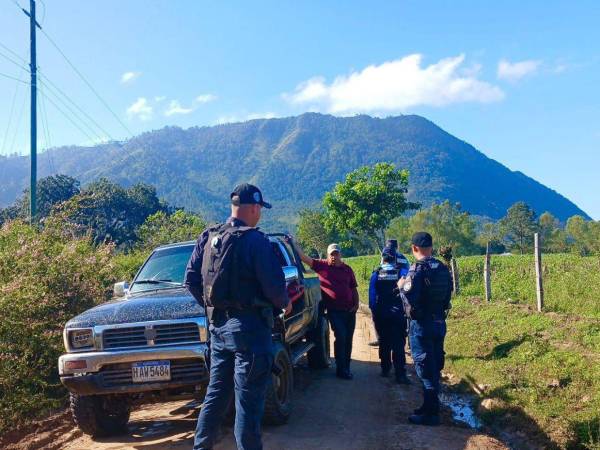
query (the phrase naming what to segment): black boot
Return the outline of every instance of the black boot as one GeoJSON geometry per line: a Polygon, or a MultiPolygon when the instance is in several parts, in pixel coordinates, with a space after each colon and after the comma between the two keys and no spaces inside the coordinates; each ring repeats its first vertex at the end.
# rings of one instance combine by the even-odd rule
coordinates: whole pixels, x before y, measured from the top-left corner
{"type": "Polygon", "coordinates": [[[440,424],[439,409],[439,401],[437,397],[437,392],[432,390],[424,390],[424,404],[421,411],[421,414],[417,414],[411,415],[408,419],[409,422],[413,424],[429,426],[436,426],[440,424]]]}
{"type": "Polygon", "coordinates": [[[404,371],[400,371],[395,373],[395,378],[397,383],[400,384],[406,385],[410,385],[411,383],[406,374],[404,371]]]}

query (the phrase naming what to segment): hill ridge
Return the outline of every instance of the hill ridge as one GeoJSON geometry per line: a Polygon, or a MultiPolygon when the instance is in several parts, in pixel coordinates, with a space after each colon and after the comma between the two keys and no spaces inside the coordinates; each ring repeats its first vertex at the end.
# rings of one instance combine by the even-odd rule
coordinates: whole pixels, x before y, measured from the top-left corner
{"type": "MultiPolygon", "coordinates": [[[[49,150],[57,173],[66,173],[86,183],[103,175],[126,186],[141,181],[155,185],[160,196],[173,204],[206,213],[209,217],[220,218],[226,213],[225,200],[233,184],[249,180],[259,184],[275,207],[269,218],[281,226],[291,224],[298,209],[305,206],[316,206],[321,196],[350,171],[360,166],[381,161],[391,162],[410,171],[409,197],[426,205],[447,199],[459,203],[470,213],[498,219],[515,201],[526,200],[539,214],[547,210],[563,221],[575,214],[589,216],[565,197],[521,172],[511,170],[422,116],[406,115],[377,118],[366,115],[339,117],[317,113],[307,113],[297,116],[254,120],[211,126],[196,126],[185,129],[173,125],[142,133],[125,141],[110,142],[92,146],[64,146],[49,150]]],[[[0,157],[0,206],[10,204],[28,184],[28,157],[0,157]]],[[[53,173],[46,157],[42,153],[38,158],[40,178],[53,173]]]]}

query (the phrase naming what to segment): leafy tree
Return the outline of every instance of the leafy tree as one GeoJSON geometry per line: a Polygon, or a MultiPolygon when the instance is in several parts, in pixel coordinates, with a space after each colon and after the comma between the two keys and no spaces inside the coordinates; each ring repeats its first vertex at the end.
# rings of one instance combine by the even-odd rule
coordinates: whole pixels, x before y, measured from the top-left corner
{"type": "MultiPolygon", "coordinates": [[[[48,216],[54,206],[68,200],[80,192],[80,184],[78,180],[69,176],[59,174],[40,179],[37,183],[37,205],[36,218],[39,220],[48,216]]],[[[9,220],[20,218],[25,220],[29,218],[30,210],[30,192],[27,188],[16,202],[11,206],[0,211],[0,223],[9,220]]]]}
{"type": "Polygon", "coordinates": [[[474,254],[479,253],[480,248],[476,243],[476,221],[466,212],[461,211],[460,203],[452,204],[447,200],[440,204],[434,204],[428,209],[418,211],[410,220],[410,228],[412,232],[421,231],[427,231],[433,235],[435,245],[438,249],[442,247],[451,247],[455,256],[474,254]]]}
{"type": "Polygon", "coordinates": [[[160,245],[191,240],[196,239],[208,225],[206,221],[200,216],[186,212],[182,210],[178,210],[171,214],[161,210],[149,216],[139,228],[137,233],[138,237],[138,241],[136,244],[137,249],[144,250],[151,250],[160,245]]]}
{"type": "Polygon", "coordinates": [[[338,239],[336,233],[329,231],[325,225],[325,217],[322,211],[311,209],[305,209],[299,212],[299,221],[297,227],[297,237],[301,245],[308,253],[317,257],[322,257],[325,255],[327,246],[338,239]]]}
{"type": "Polygon", "coordinates": [[[534,233],[538,231],[535,212],[524,202],[517,202],[509,208],[505,217],[500,220],[500,225],[506,239],[511,247],[518,249],[522,255],[525,251],[532,248],[534,233]]]}
{"type": "Polygon", "coordinates": [[[66,202],[62,203],[56,210],[56,216],[80,233],[91,232],[95,243],[111,241],[123,248],[131,248],[137,239],[136,230],[151,215],[167,207],[159,201],[154,187],[142,184],[138,184],[126,189],[103,178],[85,187],[83,191],[66,202]]]}
{"type": "Polygon", "coordinates": [[[570,239],[572,239],[574,243],[574,249],[583,256],[594,254],[600,255],[600,222],[587,221],[582,216],[576,215],[568,219],[566,226],[566,231],[570,239]]]}
{"type": "Polygon", "coordinates": [[[477,244],[482,248],[482,252],[484,252],[489,242],[491,253],[503,253],[507,250],[503,242],[503,237],[500,225],[498,222],[486,222],[482,224],[476,240],[477,244]]]}
{"type": "Polygon", "coordinates": [[[567,234],[562,228],[558,219],[548,212],[544,212],[538,219],[541,242],[544,251],[551,253],[561,253],[569,250],[569,246],[567,238],[567,234]]]}
{"type": "Polygon", "coordinates": [[[344,182],[338,182],[333,189],[325,194],[323,200],[325,224],[328,230],[337,230],[350,236],[365,236],[377,247],[381,248],[384,244],[385,236],[384,232],[391,220],[408,210],[417,208],[418,204],[406,201],[409,174],[407,170],[397,170],[393,164],[387,163],[378,163],[373,166],[365,166],[351,172],[346,177],[344,182]]]}
{"type": "Polygon", "coordinates": [[[386,239],[396,239],[398,242],[398,249],[402,252],[407,252],[410,247],[412,235],[414,232],[410,222],[410,218],[405,216],[400,216],[392,220],[386,231],[386,239]]]}

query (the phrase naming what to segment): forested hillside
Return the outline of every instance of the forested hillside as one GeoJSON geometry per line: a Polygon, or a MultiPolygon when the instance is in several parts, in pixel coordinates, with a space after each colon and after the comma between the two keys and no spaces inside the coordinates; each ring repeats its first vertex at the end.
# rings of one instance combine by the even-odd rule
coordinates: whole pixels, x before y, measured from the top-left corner
{"type": "MultiPolygon", "coordinates": [[[[428,205],[448,199],[452,202],[460,202],[464,211],[497,219],[516,201],[523,200],[538,212],[549,211],[562,221],[573,215],[587,215],[566,198],[519,172],[513,172],[422,117],[411,115],[381,119],[364,116],[341,118],[313,113],[308,113],[296,117],[252,120],[248,122],[186,129],[171,127],[146,133],[124,142],[115,142],[89,147],[70,146],[53,149],[39,157],[40,177],[58,173],[74,176],[85,184],[104,176],[125,186],[143,182],[156,186],[159,196],[171,204],[202,212],[209,218],[219,218],[226,213],[226,198],[232,186],[241,181],[250,181],[260,185],[275,208],[267,214],[267,222],[284,228],[295,222],[297,211],[302,207],[316,206],[324,193],[353,169],[381,161],[391,162],[410,171],[409,199],[428,205]]],[[[28,184],[28,157],[23,157],[0,158],[0,206],[10,205],[28,184]]]]}

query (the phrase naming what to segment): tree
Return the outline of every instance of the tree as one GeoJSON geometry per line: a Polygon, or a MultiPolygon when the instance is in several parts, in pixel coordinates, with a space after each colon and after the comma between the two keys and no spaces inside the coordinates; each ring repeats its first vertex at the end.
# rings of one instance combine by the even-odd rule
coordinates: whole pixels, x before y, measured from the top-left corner
{"type": "Polygon", "coordinates": [[[412,234],[418,231],[426,231],[432,234],[436,248],[447,247],[452,248],[452,253],[457,256],[475,254],[480,253],[481,247],[477,242],[476,226],[478,222],[469,214],[461,210],[460,204],[454,204],[447,201],[440,204],[433,204],[430,208],[417,211],[412,217],[399,217],[394,219],[386,231],[386,238],[397,239],[400,250],[410,248],[412,234]]]}
{"type": "MultiPolygon", "coordinates": [[[[59,174],[40,179],[37,183],[37,211],[36,220],[43,219],[48,216],[54,206],[68,200],[80,192],[80,182],[76,179],[66,175],[59,174]]],[[[13,205],[0,211],[0,223],[18,218],[25,220],[29,219],[30,209],[30,191],[26,188],[20,198],[16,200],[13,205]]]]}
{"type": "Polygon", "coordinates": [[[336,241],[337,237],[336,233],[328,230],[325,225],[324,213],[321,211],[307,208],[299,212],[299,221],[297,227],[297,237],[301,246],[306,250],[307,254],[313,255],[317,257],[323,257],[329,244],[336,241]]]}
{"type": "Polygon", "coordinates": [[[518,249],[522,255],[528,249],[532,249],[534,233],[538,231],[535,212],[524,202],[517,202],[509,208],[505,217],[501,219],[500,224],[501,228],[506,239],[511,246],[518,249]]]}
{"type": "Polygon", "coordinates": [[[540,237],[542,246],[545,251],[551,253],[559,253],[568,251],[569,247],[567,240],[567,234],[562,228],[558,219],[548,212],[544,212],[538,219],[540,237]]]}
{"type": "Polygon", "coordinates": [[[135,246],[140,250],[151,250],[160,245],[197,239],[196,238],[207,228],[207,222],[200,216],[186,212],[182,210],[177,210],[172,215],[164,211],[159,211],[149,216],[139,228],[137,234],[139,239],[135,246]]]}
{"type": "Polygon", "coordinates": [[[566,226],[566,233],[568,234],[568,238],[572,240],[574,244],[574,249],[580,254],[584,256],[594,254],[600,255],[600,222],[586,221],[584,217],[577,215],[568,219],[566,226]]]}
{"type": "Polygon", "coordinates": [[[92,232],[95,244],[111,241],[123,248],[131,248],[137,239],[136,230],[146,219],[146,218],[160,210],[165,210],[166,206],[159,201],[154,187],[140,183],[126,189],[106,179],[106,177],[90,184],[80,193],[58,207],[54,215],[72,227],[76,233],[92,232]]]}
{"type": "Polygon", "coordinates": [[[491,253],[503,253],[507,250],[503,242],[503,236],[499,222],[485,222],[481,227],[476,240],[477,244],[484,250],[489,243],[491,253]]]}
{"type": "Polygon", "coordinates": [[[351,172],[346,177],[344,182],[338,182],[332,190],[326,193],[323,200],[324,212],[324,222],[328,230],[336,230],[351,236],[366,236],[373,244],[375,248],[380,248],[384,245],[385,237],[385,230],[392,219],[401,215],[408,210],[417,208],[418,204],[406,201],[409,172],[405,170],[397,170],[393,164],[387,163],[378,163],[373,166],[365,166],[351,172]]]}

